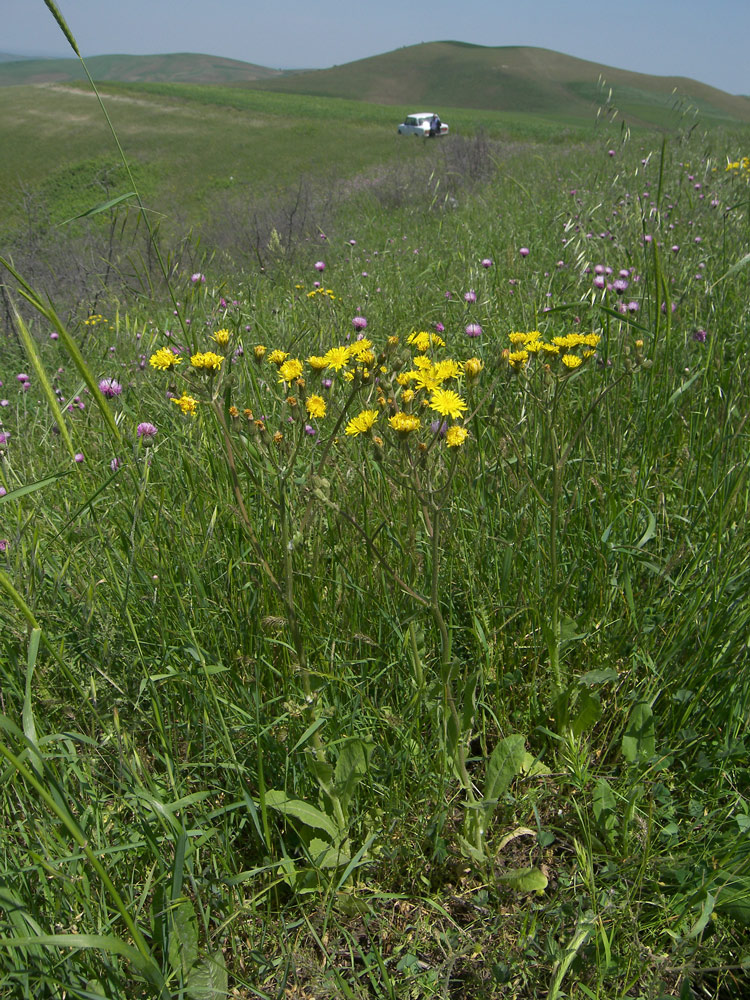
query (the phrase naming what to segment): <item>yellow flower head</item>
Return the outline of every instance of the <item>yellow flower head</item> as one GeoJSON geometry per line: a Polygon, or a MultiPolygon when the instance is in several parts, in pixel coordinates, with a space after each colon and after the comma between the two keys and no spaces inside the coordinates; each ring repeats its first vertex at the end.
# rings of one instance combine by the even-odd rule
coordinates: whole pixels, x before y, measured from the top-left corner
{"type": "Polygon", "coordinates": [[[218,345],[225,348],[228,345],[230,337],[230,330],[223,328],[213,333],[213,338],[218,345]]]}
{"type": "Polygon", "coordinates": [[[209,351],[192,355],[190,359],[191,365],[197,369],[201,369],[209,371],[218,371],[225,357],[209,351]]]}
{"type": "Polygon", "coordinates": [[[309,416],[313,418],[323,418],[326,413],[326,402],[320,395],[311,395],[306,399],[305,404],[309,416]]]}
{"type": "Polygon", "coordinates": [[[468,436],[468,432],[465,427],[458,425],[453,425],[447,431],[445,440],[448,447],[460,447],[464,443],[468,436]]]}
{"type": "Polygon", "coordinates": [[[363,360],[361,355],[367,353],[371,353],[372,343],[368,338],[363,338],[360,340],[356,341],[349,347],[350,355],[358,360],[363,360]]]}
{"type": "Polygon", "coordinates": [[[351,436],[357,436],[361,434],[368,434],[377,420],[379,415],[377,410],[363,410],[355,417],[349,421],[345,430],[346,435],[351,436]]]}
{"type": "Polygon", "coordinates": [[[307,362],[314,371],[319,372],[326,368],[328,366],[328,362],[324,356],[311,356],[307,358],[307,362]]]}
{"type": "Polygon", "coordinates": [[[483,364],[481,360],[475,357],[472,357],[465,362],[464,367],[465,374],[469,380],[473,380],[478,377],[483,368],[483,364]]]}
{"type": "Polygon", "coordinates": [[[459,363],[452,359],[445,359],[436,363],[433,367],[432,372],[434,377],[441,382],[456,377],[460,374],[461,370],[459,363]]]}
{"type": "Polygon", "coordinates": [[[345,346],[339,346],[329,349],[325,356],[328,367],[332,368],[337,372],[346,365],[350,356],[350,349],[345,346]]]}
{"type": "Polygon", "coordinates": [[[258,344],[253,349],[254,356],[256,361],[260,362],[266,354],[266,348],[264,345],[258,344]]]}
{"type": "Polygon", "coordinates": [[[398,412],[393,416],[389,418],[389,423],[394,430],[404,435],[408,434],[418,429],[421,424],[419,417],[415,415],[402,412],[398,412]]]}
{"type": "Polygon", "coordinates": [[[184,393],[180,398],[172,398],[173,403],[179,406],[183,414],[188,415],[194,415],[196,412],[197,400],[191,396],[184,393]]]}
{"type": "Polygon", "coordinates": [[[290,382],[302,375],[303,365],[299,359],[294,358],[284,361],[279,367],[279,382],[290,382]]]}
{"type": "Polygon", "coordinates": [[[517,371],[524,367],[527,363],[529,358],[528,350],[522,349],[508,354],[508,363],[517,371]]]}
{"type": "Polygon", "coordinates": [[[454,419],[458,419],[467,408],[467,404],[457,393],[452,390],[447,390],[440,388],[436,388],[433,392],[429,402],[430,408],[443,416],[448,416],[454,419]]]}
{"type": "Polygon", "coordinates": [[[415,394],[413,390],[407,389],[403,391],[401,396],[402,402],[406,404],[410,403],[414,398],[415,394]]]}
{"type": "Polygon", "coordinates": [[[407,337],[407,342],[413,345],[419,353],[424,353],[432,346],[445,346],[445,341],[436,334],[425,331],[414,331],[407,337]]]}
{"type": "Polygon", "coordinates": [[[281,366],[285,360],[289,356],[288,352],[284,352],[278,349],[274,349],[267,358],[269,362],[278,366],[281,366]]]}
{"type": "Polygon", "coordinates": [[[162,347],[157,350],[150,358],[149,363],[155,369],[165,371],[170,369],[181,363],[183,359],[176,355],[168,348],[162,347]]]}
{"type": "Polygon", "coordinates": [[[574,369],[578,367],[582,364],[582,359],[575,355],[570,354],[566,354],[562,356],[562,362],[566,367],[570,369],[574,369]]]}

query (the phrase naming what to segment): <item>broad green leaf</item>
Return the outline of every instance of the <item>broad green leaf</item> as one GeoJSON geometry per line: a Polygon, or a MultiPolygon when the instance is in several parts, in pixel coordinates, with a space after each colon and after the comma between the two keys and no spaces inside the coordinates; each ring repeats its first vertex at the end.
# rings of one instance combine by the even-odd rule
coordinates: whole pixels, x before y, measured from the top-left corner
{"type": "Polygon", "coordinates": [[[603,778],[599,778],[594,788],[592,805],[595,819],[607,833],[613,828],[617,820],[616,811],[616,799],[608,782],[603,778]]]}
{"type": "Polygon", "coordinates": [[[343,845],[339,847],[332,846],[331,843],[320,838],[313,838],[310,842],[308,849],[310,860],[315,867],[323,869],[328,868],[335,868],[349,863],[351,859],[349,853],[345,850],[343,845]]]}
{"type": "Polygon", "coordinates": [[[225,959],[222,951],[218,950],[207,956],[191,970],[187,984],[187,994],[190,1000],[225,1000],[228,994],[228,976],[225,959]]]}
{"type": "Polygon", "coordinates": [[[335,782],[335,791],[342,808],[346,812],[355,789],[366,773],[367,769],[367,759],[366,746],[363,741],[355,738],[347,741],[341,749],[336,765],[334,774],[335,782]]]}
{"type": "Polygon", "coordinates": [[[578,681],[579,685],[590,687],[596,686],[617,680],[619,676],[617,672],[612,668],[602,668],[589,671],[579,677],[578,681]]]}
{"type": "Polygon", "coordinates": [[[183,980],[187,978],[188,974],[198,958],[198,923],[193,904],[188,899],[183,899],[170,910],[170,928],[168,955],[170,965],[175,972],[181,973],[183,980]]]}
{"type": "Polygon", "coordinates": [[[514,869],[506,872],[499,877],[499,881],[503,884],[522,892],[543,892],[546,888],[548,884],[548,880],[545,874],[540,870],[533,867],[528,868],[514,869]]]}
{"type": "Polygon", "coordinates": [[[598,694],[590,692],[587,688],[583,688],[578,699],[578,712],[572,723],[572,731],[575,736],[579,736],[588,730],[598,721],[602,714],[601,702],[598,694]]]}
{"type": "Polygon", "coordinates": [[[484,792],[484,799],[498,800],[507,790],[510,786],[512,779],[521,772],[523,766],[525,753],[525,738],[520,734],[515,734],[505,738],[499,742],[492,754],[488,763],[484,792]]]}
{"type": "Polygon", "coordinates": [[[550,768],[545,765],[542,761],[536,759],[532,753],[525,752],[523,756],[520,772],[527,777],[536,777],[548,775],[552,773],[550,768]]]}
{"type": "Polygon", "coordinates": [[[290,798],[283,790],[271,790],[266,791],[265,800],[266,806],[279,812],[287,818],[298,820],[310,828],[323,830],[333,842],[339,837],[340,832],[332,820],[318,808],[302,800],[290,798]]]}
{"type": "Polygon", "coordinates": [[[627,729],[622,740],[622,752],[628,762],[633,763],[650,760],[655,754],[655,732],[653,712],[649,703],[645,702],[639,702],[634,706],[629,719],[627,729]]]}

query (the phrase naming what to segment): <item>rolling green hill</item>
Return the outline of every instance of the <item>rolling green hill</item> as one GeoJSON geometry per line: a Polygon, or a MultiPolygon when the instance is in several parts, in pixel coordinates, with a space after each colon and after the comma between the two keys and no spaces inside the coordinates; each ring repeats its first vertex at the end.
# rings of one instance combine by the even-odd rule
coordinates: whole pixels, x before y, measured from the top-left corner
{"type": "Polygon", "coordinates": [[[590,120],[593,104],[601,101],[600,78],[614,91],[613,100],[628,118],[638,124],[663,125],[678,97],[695,106],[706,120],[750,122],[750,98],[733,96],[688,78],[645,75],[582,60],[546,49],[530,47],[490,47],[447,41],[416,45],[328,69],[289,74],[249,85],[269,90],[354,99],[411,107],[447,106],[577,117],[590,120]]]}
{"type": "MultiPolygon", "coordinates": [[[[280,75],[281,71],[221,57],[194,53],[178,53],[146,56],[116,55],[104,55],[87,58],[86,63],[93,78],[102,81],[138,82],[143,81],[209,83],[239,83],[270,78],[280,75]]],[[[83,80],[85,76],[78,60],[74,58],[55,59],[28,59],[0,61],[0,86],[63,82],[83,80]]]]}

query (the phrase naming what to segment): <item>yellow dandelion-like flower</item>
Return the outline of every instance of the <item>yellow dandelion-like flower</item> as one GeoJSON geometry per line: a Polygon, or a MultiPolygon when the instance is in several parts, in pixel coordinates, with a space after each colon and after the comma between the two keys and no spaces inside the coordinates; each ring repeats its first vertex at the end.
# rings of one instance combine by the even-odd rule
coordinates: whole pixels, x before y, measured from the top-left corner
{"type": "Polygon", "coordinates": [[[534,340],[526,342],[524,348],[527,352],[531,354],[535,354],[539,352],[544,346],[543,342],[536,339],[534,340]]]}
{"type": "Polygon", "coordinates": [[[209,371],[218,371],[225,357],[209,351],[210,352],[200,352],[190,357],[191,365],[197,369],[203,369],[209,371]]]}
{"type": "Polygon", "coordinates": [[[256,361],[260,362],[266,354],[266,348],[264,345],[258,344],[253,349],[254,356],[256,361]]]}
{"type": "Polygon", "coordinates": [[[445,359],[436,363],[432,369],[434,377],[441,382],[453,378],[457,378],[461,371],[461,367],[459,363],[453,359],[445,359]]]}
{"type": "Polygon", "coordinates": [[[443,416],[449,416],[453,419],[458,419],[467,408],[466,402],[454,391],[440,388],[435,388],[429,401],[430,408],[443,416]]]}
{"type": "Polygon", "coordinates": [[[303,363],[298,359],[295,358],[284,361],[279,367],[279,382],[290,382],[297,378],[302,374],[303,368],[303,363]]]}
{"type": "Polygon", "coordinates": [[[412,389],[405,389],[401,396],[402,402],[406,404],[410,403],[414,399],[415,393],[412,389]]]}
{"type": "Polygon", "coordinates": [[[415,347],[420,353],[424,353],[432,346],[444,346],[445,342],[439,335],[425,331],[414,331],[407,337],[407,342],[415,347]]]}
{"type": "Polygon", "coordinates": [[[417,430],[421,425],[420,419],[416,415],[399,412],[389,418],[389,424],[395,431],[405,435],[417,430]]]}
{"type": "Polygon", "coordinates": [[[515,331],[509,334],[508,338],[512,344],[516,345],[520,345],[525,343],[527,338],[527,334],[525,332],[515,331]]]}
{"type": "Polygon", "coordinates": [[[289,356],[288,352],[284,352],[278,349],[272,351],[268,357],[268,361],[273,364],[280,366],[289,356]]]}
{"type": "Polygon", "coordinates": [[[332,368],[337,371],[343,368],[348,362],[350,354],[349,348],[344,346],[337,346],[329,350],[325,356],[327,363],[327,367],[332,368]]]}
{"type": "Polygon", "coordinates": [[[582,358],[575,355],[570,354],[566,354],[562,356],[562,362],[566,367],[570,369],[574,369],[578,367],[582,364],[582,358]]]}
{"type": "Polygon", "coordinates": [[[401,386],[408,386],[412,376],[417,373],[411,372],[406,372],[404,373],[400,373],[396,378],[396,382],[401,386]]]}
{"type": "Polygon", "coordinates": [[[417,390],[423,389],[428,392],[437,389],[440,385],[442,380],[436,377],[434,370],[431,365],[430,369],[425,369],[410,373],[412,377],[411,380],[417,390]]]}
{"type": "Polygon", "coordinates": [[[325,417],[326,411],[326,401],[320,395],[311,395],[306,399],[305,404],[309,416],[313,418],[321,418],[325,417]]]}
{"type": "Polygon", "coordinates": [[[376,363],[376,356],[373,351],[367,350],[355,355],[357,361],[362,364],[372,366],[376,363]]]}
{"type": "Polygon", "coordinates": [[[468,436],[468,432],[465,427],[458,425],[453,425],[447,430],[445,439],[447,447],[460,447],[464,443],[468,436]]]}
{"type": "Polygon", "coordinates": [[[415,368],[430,370],[432,369],[433,365],[432,361],[428,358],[420,355],[414,358],[413,361],[415,368]]]}
{"type": "Polygon", "coordinates": [[[394,335],[387,338],[387,344],[392,347],[398,345],[399,341],[399,337],[394,335]]]}
{"type": "Polygon", "coordinates": [[[311,356],[307,358],[307,362],[314,371],[319,372],[326,368],[328,366],[328,362],[324,356],[311,356]]]}
{"type": "Polygon", "coordinates": [[[172,398],[172,402],[179,406],[183,414],[188,415],[195,415],[198,401],[193,397],[184,393],[180,398],[172,398]]]}
{"type": "Polygon", "coordinates": [[[644,341],[641,339],[636,339],[635,344],[636,348],[642,348],[644,345],[644,341]]]}
{"type": "Polygon", "coordinates": [[[149,363],[155,369],[165,371],[170,369],[181,363],[183,359],[176,355],[168,348],[162,347],[157,350],[150,358],[149,363]]]}
{"type": "Polygon", "coordinates": [[[524,349],[508,353],[508,363],[517,370],[524,367],[528,362],[529,358],[529,354],[527,350],[524,349]]]}
{"type": "Polygon", "coordinates": [[[350,345],[349,349],[351,356],[361,361],[362,359],[361,355],[368,353],[370,353],[373,345],[371,341],[367,338],[363,338],[350,345]]]}
{"type": "Polygon", "coordinates": [[[355,417],[350,420],[345,429],[346,436],[356,436],[369,433],[377,420],[379,415],[377,410],[372,410],[368,409],[362,411],[355,417]]]}
{"type": "Polygon", "coordinates": [[[223,328],[213,333],[213,339],[219,346],[224,347],[228,345],[230,337],[230,330],[223,328]]]}
{"type": "Polygon", "coordinates": [[[235,405],[230,406],[228,411],[230,416],[235,419],[239,417],[239,410],[235,405]]]}
{"type": "Polygon", "coordinates": [[[473,356],[464,363],[464,370],[468,379],[473,380],[478,377],[483,368],[483,364],[481,360],[473,356]]]}
{"type": "Polygon", "coordinates": [[[592,347],[597,347],[601,339],[600,335],[593,333],[589,333],[591,334],[583,335],[582,338],[581,343],[587,346],[592,347]]]}
{"type": "Polygon", "coordinates": [[[549,354],[558,355],[560,351],[560,349],[557,345],[553,344],[549,344],[545,342],[541,342],[541,350],[545,353],[549,354]]]}

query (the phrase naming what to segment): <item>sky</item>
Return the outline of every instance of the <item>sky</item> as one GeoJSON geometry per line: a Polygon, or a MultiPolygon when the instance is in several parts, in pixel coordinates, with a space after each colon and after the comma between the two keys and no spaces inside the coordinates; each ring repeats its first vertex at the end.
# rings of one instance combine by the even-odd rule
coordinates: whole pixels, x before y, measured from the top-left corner
{"type": "MultiPolygon", "coordinates": [[[[278,0],[274,5],[256,0],[99,0],[57,0],[83,55],[194,52],[218,55],[275,68],[326,68],[422,42],[456,40],[491,46],[518,45],[542,47],[614,67],[651,74],[687,76],[731,93],[750,95],[750,61],[746,53],[750,34],[750,2],[739,0],[632,0],[627,4],[599,4],[586,0],[411,0],[379,0],[374,4],[355,0],[278,0]]],[[[0,52],[27,55],[61,56],[73,54],[43,0],[0,0],[0,52]]]]}

